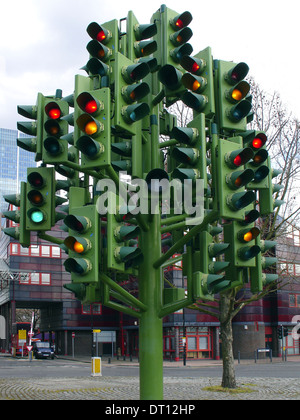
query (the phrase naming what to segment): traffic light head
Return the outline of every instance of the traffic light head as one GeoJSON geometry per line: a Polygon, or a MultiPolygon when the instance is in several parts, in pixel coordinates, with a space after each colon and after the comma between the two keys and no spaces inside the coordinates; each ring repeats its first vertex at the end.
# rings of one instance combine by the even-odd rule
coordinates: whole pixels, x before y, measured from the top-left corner
{"type": "Polygon", "coordinates": [[[254,131],[247,131],[241,134],[244,140],[244,145],[251,148],[253,151],[254,155],[251,161],[247,165],[247,167],[253,169],[254,173],[253,179],[251,183],[249,183],[248,187],[253,189],[258,190],[269,187],[269,176],[270,169],[268,165],[268,152],[265,146],[267,141],[267,137],[264,132],[254,131]]]}
{"type": "Polygon", "coordinates": [[[216,175],[216,189],[221,218],[244,221],[245,215],[245,208],[255,200],[256,196],[254,192],[245,190],[254,177],[254,171],[251,169],[245,169],[244,165],[252,159],[254,155],[253,151],[250,147],[242,148],[242,137],[236,137],[228,140],[219,139],[215,150],[216,158],[214,160],[213,171],[216,175]]]}
{"type": "Polygon", "coordinates": [[[22,148],[28,151],[35,153],[35,160],[39,162],[42,158],[42,147],[43,131],[44,107],[45,97],[40,93],[38,93],[36,105],[32,106],[17,106],[17,112],[24,117],[36,121],[26,121],[18,122],[17,125],[18,130],[28,135],[33,136],[32,138],[17,138],[17,145],[22,148]]]}
{"type": "Polygon", "coordinates": [[[114,125],[116,132],[125,134],[125,136],[134,135],[136,130],[135,123],[146,117],[150,113],[150,108],[146,102],[136,102],[143,99],[150,93],[149,85],[145,82],[137,83],[149,74],[150,70],[149,66],[144,62],[134,63],[123,55],[119,53],[116,55],[115,70],[115,79],[114,90],[115,104],[114,125]]]}
{"type": "Polygon", "coordinates": [[[249,68],[246,63],[240,63],[236,64],[229,62],[215,60],[215,69],[217,73],[217,78],[216,101],[218,105],[218,111],[217,115],[218,119],[218,125],[223,132],[242,131],[246,130],[247,117],[250,112],[252,107],[251,102],[247,97],[250,90],[250,86],[247,81],[242,80],[248,75],[249,68]]]}
{"type": "Polygon", "coordinates": [[[76,120],[77,128],[79,133],[82,131],[83,135],[79,135],[75,142],[75,147],[81,151],[81,163],[86,168],[102,168],[107,167],[110,163],[111,158],[110,137],[110,91],[107,87],[93,91],[86,91],[79,94],[76,99],[76,103],[82,112],[76,120]]]}
{"type": "Polygon", "coordinates": [[[99,225],[99,216],[95,204],[82,207],[72,208],[69,215],[65,217],[64,222],[69,229],[70,234],[64,241],[64,245],[69,249],[69,257],[64,264],[67,271],[71,273],[72,283],[97,283],[98,279],[99,265],[98,261],[99,257],[100,236],[99,225]]]}
{"type": "Polygon", "coordinates": [[[30,231],[41,231],[50,230],[54,223],[55,213],[55,191],[54,168],[40,167],[42,168],[29,168],[27,172],[27,189],[26,212],[26,229],[30,231]]]}
{"type": "Polygon", "coordinates": [[[69,114],[69,106],[67,102],[61,99],[45,98],[44,103],[43,128],[43,149],[42,158],[44,163],[55,164],[64,163],[68,161],[68,142],[61,137],[68,135],[68,122],[61,118],[69,114]]]}

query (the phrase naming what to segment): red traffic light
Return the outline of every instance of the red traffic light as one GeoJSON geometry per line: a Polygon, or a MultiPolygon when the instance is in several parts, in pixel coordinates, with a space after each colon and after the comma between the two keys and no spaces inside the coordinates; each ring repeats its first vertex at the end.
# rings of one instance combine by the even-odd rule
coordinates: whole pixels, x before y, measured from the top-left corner
{"type": "Polygon", "coordinates": [[[251,147],[256,150],[257,150],[264,146],[267,140],[267,136],[263,133],[258,133],[252,141],[251,143],[251,147]]]}
{"type": "Polygon", "coordinates": [[[170,23],[173,29],[176,30],[182,29],[190,24],[193,18],[190,12],[186,11],[179,15],[178,15],[170,21],[170,23]]]}
{"type": "Polygon", "coordinates": [[[49,102],[45,107],[45,111],[47,115],[50,119],[55,119],[53,120],[60,119],[62,115],[62,114],[61,110],[59,106],[56,102],[49,102]]]}
{"type": "Polygon", "coordinates": [[[108,42],[112,37],[112,36],[111,32],[102,26],[95,22],[93,22],[88,25],[87,30],[88,33],[91,38],[96,40],[104,44],[108,42]]]}
{"type": "Polygon", "coordinates": [[[252,159],[254,154],[251,148],[243,148],[245,149],[240,149],[232,152],[225,155],[225,161],[229,167],[233,168],[237,168],[245,164],[251,159],[252,159]]]}
{"type": "Polygon", "coordinates": [[[88,114],[94,115],[94,116],[98,114],[100,111],[104,109],[104,104],[101,102],[91,94],[88,92],[82,92],[77,98],[77,102],[79,106],[82,110],[88,114]]]}

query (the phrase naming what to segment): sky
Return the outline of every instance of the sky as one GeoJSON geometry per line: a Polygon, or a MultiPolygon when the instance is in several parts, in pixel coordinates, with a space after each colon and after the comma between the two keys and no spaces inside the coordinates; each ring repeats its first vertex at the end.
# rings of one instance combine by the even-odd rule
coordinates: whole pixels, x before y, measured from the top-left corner
{"type": "MultiPolygon", "coordinates": [[[[140,24],[150,23],[151,17],[165,2],[154,0],[149,1],[133,0],[127,1],[113,0],[16,0],[8,2],[1,2],[0,15],[0,128],[16,129],[16,122],[25,119],[17,114],[17,105],[32,105],[36,103],[37,93],[41,92],[45,95],[53,95],[57,89],[63,89],[63,97],[73,93],[75,74],[87,75],[80,68],[88,62],[89,55],[85,47],[90,40],[86,30],[88,24],[94,21],[100,24],[115,19],[119,20],[126,17],[129,10],[133,11],[140,24]]],[[[238,62],[244,61],[250,66],[250,74],[263,90],[270,93],[277,91],[280,95],[283,103],[296,118],[300,119],[299,83],[295,84],[300,62],[299,43],[299,3],[295,0],[254,0],[250,1],[240,0],[212,0],[208,1],[194,0],[173,0],[165,5],[179,13],[189,10],[194,17],[190,27],[194,33],[190,41],[194,49],[192,56],[210,45],[214,59],[238,62]]]]}

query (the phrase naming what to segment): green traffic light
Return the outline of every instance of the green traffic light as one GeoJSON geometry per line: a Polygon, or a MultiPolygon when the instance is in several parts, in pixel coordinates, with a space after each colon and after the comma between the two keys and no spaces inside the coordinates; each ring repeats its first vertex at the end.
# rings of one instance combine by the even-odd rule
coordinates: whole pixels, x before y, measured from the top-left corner
{"type": "Polygon", "coordinates": [[[36,209],[31,209],[28,213],[28,215],[30,219],[33,223],[38,224],[42,223],[45,219],[45,215],[43,211],[36,209]]]}

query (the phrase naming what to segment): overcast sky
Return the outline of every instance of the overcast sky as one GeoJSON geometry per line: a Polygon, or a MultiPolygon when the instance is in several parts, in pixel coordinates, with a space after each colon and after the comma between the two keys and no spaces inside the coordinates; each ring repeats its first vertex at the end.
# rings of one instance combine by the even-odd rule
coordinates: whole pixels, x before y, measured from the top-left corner
{"type": "MultiPolygon", "coordinates": [[[[128,10],[133,10],[140,24],[149,23],[152,16],[164,2],[155,0],[148,1],[136,0],[124,1],[114,0],[14,0],[1,3],[0,42],[0,127],[15,129],[17,121],[23,119],[16,111],[17,105],[28,105],[35,104],[38,91],[48,96],[54,94],[57,88],[62,89],[64,97],[71,94],[74,88],[74,74],[86,74],[79,70],[88,60],[86,46],[90,39],[86,31],[87,25],[93,21],[101,23],[126,17],[128,10]]],[[[244,61],[250,66],[250,73],[263,89],[269,92],[278,91],[284,104],[300,120],[299,86],[298,79],[300,59],[299,48],[299,2],[292,0],[281,1],[277,0],[212,0],[208,1],[194,0],[179,1],[173,0],[165,5],[179,13],[188,10],[193,14],[193,20],[190,26],[194,34],[190,41],[194,49],[192,56],[209,45],[212,49],[213,58],[236,62],[244,61]]]]}

